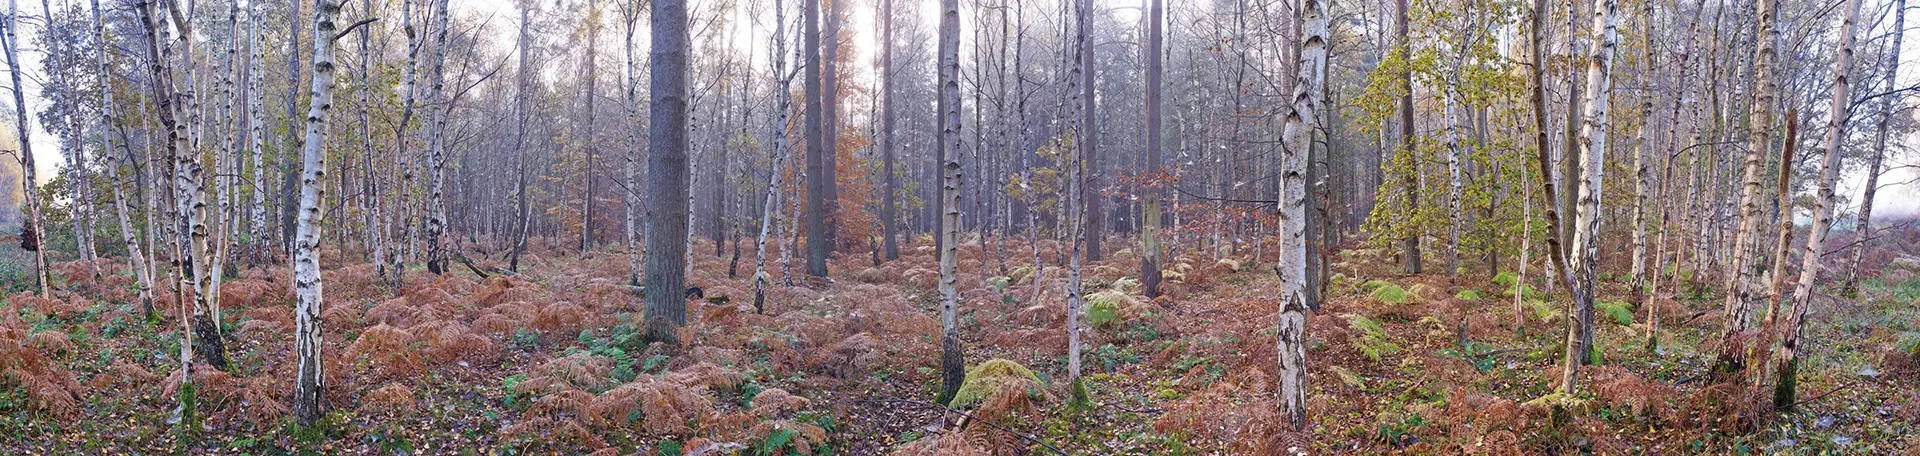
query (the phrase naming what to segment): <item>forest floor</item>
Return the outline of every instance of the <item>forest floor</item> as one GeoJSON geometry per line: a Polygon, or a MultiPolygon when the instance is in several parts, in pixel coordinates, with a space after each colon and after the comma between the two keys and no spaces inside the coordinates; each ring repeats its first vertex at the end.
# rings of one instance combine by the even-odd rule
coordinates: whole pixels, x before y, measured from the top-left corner
{"type": "Polygon", "coordinates": [[[1387,252],[1352,248],[1335,260],[1328,298],[1308,326],[1310,430],[1282,433],[1273,401],[1275,281],[1269,262],[1249,249],[1218,259],[1194,252],[1169,260],[1166,296],[1148,301],[1139,292],[1137,255],[1125,248],[1085,267],[1092,325],[1084,355],[1090,404],[1071,404],[1065,379],[1064,280],[1056,245],[1043,240],[1039,253],[1049,265],[1035,274],[1031,246],[1013,241],[996,254],[974,241],[962,245],[958,277],[963,339],[972,373],[954,414],[931,402],[938,385],[937,269],[928,245],[905,248],[901,259],[873,266],[866,251],[835,258],[832,278],[773,287],[763,313],[752,308],[752,255],[713,257],[710,243],[696,246],[688,284],[705,288],[706,300],[690,302],[682,347],[642,346],[632,324],[642,304],[624,282],[627,259],[618,253],[536,255],[522,272],[481,278],[466,269],[441,277],[410,270],[403,295],[395,298],[368,263],[327,269],[324,322],[327,418],[316,428],[299,429],[286,419],[292,379],[292,295],[285,267],[253,269],[226,280],[221,292],[229,370],[200,369],[194,374],[199,417],[177,414],[179,310],[172,292],[157,292],[155,320],[142,319],[127,268],[107,261],[60,264],[54,300],[16,294],[0,307],[0,446],[12,454],[289,454],[501,454],[1282,454],[1292,447],[1313,454],[1909,454],[1920,451],[1920,387],[1912,354],[1920,347],[1920,271],[1896,271],[1868,281],[1862,302],[1819,298],[1808,331],[1798,411],[1777,415],[1764,405],[1772,394],[1711,382],[1707,374],[1718,343],[1720,299],[1710,293],[1658,298],[1659,350],[1646,350],[1646,308],[1630,304],[1621,276],[1603,276],[1595,335],[1597,365],[1584,369],[1580,395],[1562,421],[1531,401],[1549,394],[1557,377],[1564,301],[1509,282],[1511,275],[1399,275],[1387,252]]]}

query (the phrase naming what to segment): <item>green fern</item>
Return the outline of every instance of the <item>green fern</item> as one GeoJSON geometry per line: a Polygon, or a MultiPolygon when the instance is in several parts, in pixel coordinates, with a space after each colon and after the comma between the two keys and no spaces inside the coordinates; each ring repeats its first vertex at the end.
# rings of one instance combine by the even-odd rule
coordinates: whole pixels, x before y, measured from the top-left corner
{"type": "Polygon", "coordinates": [[[1626,302],[1622,301],[1602,301],[1595,304],[1597,309],[1617,324],[1623,326],[1628,326],[1632,325],[1633,319],[1633,315],[1626,302]]]}
{"type": "Polygon", "coordinates": [[[1404,289],[1398,286],[1388,283],[1384,283],[1371,291],[1371,296],[1380,303],[1397,305],[1406,303],[1410,301],[1412,296],[1404,289]]]}

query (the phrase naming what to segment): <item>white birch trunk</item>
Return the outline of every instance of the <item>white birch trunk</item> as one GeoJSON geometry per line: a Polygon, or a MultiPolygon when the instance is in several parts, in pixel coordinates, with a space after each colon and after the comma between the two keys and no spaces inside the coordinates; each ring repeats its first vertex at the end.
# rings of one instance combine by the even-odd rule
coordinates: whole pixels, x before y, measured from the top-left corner
{"type": "Polygon", "coordinates": [[[1280,304],[1276,338],[1278,358],[1278,403],[1280,412],[1294,431],[1307,430],[1307,371],[1305,335],[1308,309],[1307,294],[1307,252],[1305,238],[1308,193],[1307,186],[1308,157],[1316,124],[1319,120],[1329,47],[1327,5],[1319,0],[1305,0],[1299,18],[1302,33],[1296,69],[1298,75],[1289,111],[1282,130],[1283,151],[1281,175],[1283,188],[1281,207],[1282,222],[1280,260],[1275,267],[1281,281],[1280,304]]]}
{"type": "MultiPolygon", "coordinates": [[[[1820,179],[1792,305],[1775,359],[1778,378],[1773,403],[1777,410],[1792,410],[1797,402],[1798,345],[1815,290],[1815,282],[1820,272],[1826,234],[1833,217],[1832,209],[1841,161],[1841,149],[1844,145],[1851,115],[1850,104],[1854,95],[1850,84],[1854,53],[1854,34],[1859,4],[1859,0],[1846,0],[1844,18],[1839,31],[1840,39],[1833,71],[1832,99],[1824,145],[1820,179]]],[[[1905,15],[1904,10],[1895,13],[1905,15]]]]}
{"type": "Polygon", "coordinates": [[[294,413],[303,425],[311,426],[323,413],[322,394],[325,377],[322,369],[320,316],[323,311],[323,285],[320,273],[319,252],[323,191],[321,184],[325,174],[325,146],[334,86],[335,66],[333,58],[337,26],[334,21],[342,6],[341,0],[318,0],[314,8],[312,70],[309,108],[305,123],[305,138],[301,153],[302,169],[299,211],[297,217],[293,275],[297,299],[295,313],[296,332],[295,341],[298,364],[295,382],[294,413]]]}

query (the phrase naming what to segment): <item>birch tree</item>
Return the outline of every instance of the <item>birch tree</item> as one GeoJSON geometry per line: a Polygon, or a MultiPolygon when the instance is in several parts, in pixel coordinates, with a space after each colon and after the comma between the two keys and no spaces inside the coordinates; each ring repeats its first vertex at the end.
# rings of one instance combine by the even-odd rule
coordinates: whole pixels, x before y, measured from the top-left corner
{"type": "Polygon", "coordinates": [[[1281,282],[1280,306],[1276,337],[1278,358],[1279,410],[1295,432],[1307,431],[1306,315],[1309,311],[1307,297],[1307,252],[1305,235],[1307,218],[1307,176],[1309,151],[1322,107],[1326,69],[1329,53],[1327,4],[1318,0],[1305,0],[1297,13],[1301,30],[1297,68],[1297,81],[1282,132],[1283,150],[1281,174],[1283,189],[1282,203],[1281,260],[1276,266],[1281,282]]]}
{"type": "MultiPolygon", "coordinates": [[[[1797,375],[1799,364],[1799,344],[1804,328],[1804,322],[1810,309],[1825,247],[1825,238],[1833,216],[1831,212],[1841,163],[1840,156],[1848,132],[1853,94],[1851,83],[1854,52],[1854,34],[1859,6],[1859,0],[1846,0],[1843,7],[1844,14],[1839,32],[1839,42],[1833,69],[1832,99],[1824,142],[1820,176],[1799,275],[1793,296],[1792,310],[1787,314],[1779,345],[1774,357],[1777,380],[1773,401],[1774,408],[1785,412],[1794,409],[1797,402],[1797,375]]],[[[1896,9],[1896,14],[1906,14],[1903,10],[1896,9]]],[[[1897,55],[1899,48],[1889,50],[1897,55]]]]}
{"type": "Polygon", "coordinates": [[[781,182],[784,172],[784,165],[790,154],[790,150],[786,133],[791,109],[791,84],[792,76],[787,70],[786,22],[781,0],[774,0],[775,30],[772,40],[772,76],[778,83],[778,90],[774,95],[776,106],[773,117],[774,121],[770,128],[773,138],[773,159],[771,163],[766,194],[763,205],[760,228],[756,238],[753,306],[757,313],[765,313],[765,294],[769,281],[766,265],[766,250],[768,237],[773,234],[776,217],[782,205],[781,197],[784,192],[781,182]]]}
{"type": "Polygon", "coordinates": [[[959,154],[961,144],[959,44],[960,26],[957,0],[941,0],[942,13],[939,25],[938,70],[939,155],[941,175],[940,206],[941,231],[938,235],[941,241],[938,257],[940,305],[942,386],[936,402],[946,403],[957,393],[965,376],[965,362],[960,340],[957,315],[958,295],[955,280],[960,219],[959,202],[961,172],[959,154]]]}
{"type": "Polygon", "coordinates": [[[24,68],[19,59],[18,40],[19,13],[17,0],[9,0],[9,10],[4,22],[4,49],[8,65],[15,111],[15,136],[20,150],[15,151],[22,173],[21,181],[24,216],[21,239],[22,247],[34,252],[34,275],[39,296],[51,297],[50,283],[48,279],[48,266],[43,239],[43,223],[39,205],[35,160],[30,133],[31,120],[28,114],[21,74],[24,68]]]}
{"type": "MultiPolygon", "coordinates": [[[[335,21],[342,7],[341,0],[317,0],[314,10],[311,90],[301,155],[302,167],[300,202],[296,231],[293,278],[296,294],[295,322],[296,326],[295,341],[298,364],[295,381],[294,414],[303,426],[312,426],[324,412],[321,398],[325,378],[322,366],[320,316],[323,311],[323,288],[318,254],[324,193],[321,183],[325,175],[325,144],[333,95],[335,70],[334,49],[338,36],[335,21]]],[[[369,17],[355,27],[374,20],[369,17]]]]}
{"type": "MultiPolygon", "coordinates": [[[[1749,135],[1747,149],[1742,162],[1742,175],[1738,206],[1738,224],[1733,233],[1724,283],[1726,294],[1724,305],[1725,325],[1722,341],[1734,341],[1750,327],[1752,282],[1757,276],[1756,265],[1749,262],[1755,241],[1760,217],[1759,198],[1761,160],[1771,141],[1771,130],[1777,87],[1775,63],[1779,33],[1776,29],[1777,3],[1773,0],[1757,0],[1756,5],[1756,35],[1758,39],[1753,62],[1755,84],[1749,118],[1749,135]]],[[[1722,343],[1722,348],[1716,363],[1716,370],[1722,372],[1736,372],[1745,366],[1744,351],[1735,343],[1722,343]]]]}
{"type": "MultiPolygon", "coordinates": [[[[1890,129],[1900,97],[1896,95],[1888,95],[1879,100],[1876,114],[1877,122],[1872,149],[1868,158],[1863,191],[1854,223],[1855,240],[1851,244],[1852,255],[1840,270],[1845,271],[1842,294],[1858,294],[1859,269],[1863,262],[1868,243],[1872,238],[1872,214],[1880,175],[1883,169],[1890,129]]],[[[1889,14],[1894,15],[1893,40],[1883,64],[1883,91],[1892,92],[1897,89],[1896,77],[1898,73],[1906,20],[1905,0],[1896,0],[1889,14]]]]}
{"type": "Polygon", "coordinates": [[[1601,218],[1599,198],[1602,192],[1612,90],[1611,73],[1617,41],[1618,5],[1616,0],[1601,0],[1593,10],[1593,47],[1586,63],[1586,96],[1580,145],[1580,158],[1584,160],[1578,190],[1579,206],[1577,210],[1569,265],[1575,268],[1575,280],[1569,285],[1573,298],[1568,314],[1569,322],[1562,368],[1560,393],[1577,392],[1578,368],[1589,355],[1582,342],[1591,331],[1595,281],[1601,218]]]}

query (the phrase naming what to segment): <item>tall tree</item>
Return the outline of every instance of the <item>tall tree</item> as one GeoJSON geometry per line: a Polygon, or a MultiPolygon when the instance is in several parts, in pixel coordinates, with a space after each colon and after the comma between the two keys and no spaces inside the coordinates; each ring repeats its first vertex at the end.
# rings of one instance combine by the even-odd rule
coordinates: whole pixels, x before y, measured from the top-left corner
{"type": "MultiPolygon", "coordinates": [[[[100,110],[102,130],[99,135],[101,153],[107,158],[109,183],[113,198],[116,218],[122,237],[122,243],[127,251],[130,268],[134,270],[142,316],[150,321],[154,317],[151,270],[148,266],[143,244],[139,240],[131,219],[124,188],[128,186],[121,178],[122,155],[114,152],[112,146],[113,130],[118,127],[115,115],[119,109],[106,75],[110,74],[108,47],[104,45],[109,37],[103,12],[98,0],[92,0],[91,9],[95,37],[102,45],[96,47],[95,59],[99,74],[103,75],[100,97],[100,110]]],[[[131,151],[128,147],[126,160],[132,161],[131,151]]]]}
{"type": "Polygon", "coordinates": [[[941,347],[942,388],[936,402],[947,403],[957,393],[965,376],[965,362],[959,338],[957,313],[958,297],[955,281],[960,214],[958,200],[961,182],[959,152],[961,148],[960,88],[958,79],[960,75],[958,51],[960,30],[958,0],[941,0],[942,13],[939,26],[938,65],[938,104],[939,130],[937,136],[941,175],[940,207],[942,224],[939,236],[942,240],[938,258],[940,277],[938,286],[941,297],[940,318],[942,326],[941,347]]]}
{"type": "MultiPolygon", "coordinates": [[[[1400,78],[1401,97],[1399,101],[1399,129],[1402,153],[1416,154],[1413,118],[1412,71],[1403,71],[1400,78]]],[[[1397,5],[1396,36],[1397,51],[1403,59],[1412,59],[1412,47],[1409,32],[1410,22],[1408,0],[1396,0],[1397,5]]],[[[1402,245],[1401,254],[1404,272],[1416,275],[1422,271],[1420,247],[1420,232],[1407,233],[1402,245]]],[[[1403,186],[1404,196],[1408,208],[1419,207],[1419,179],[1416,165],[1415,171],[1407,173],[1404,178],[1403,186]]]]}
{"type": "Polygon", "coordinates": [[[650,62],[649,143],[647,193],[649,218],[658,221],[647,233],[646,288],[654,291],[646,294],[645,324],[647,340],[679,343],[675,332],[686,323],[685,297],[681,292],[685,278],[689,210],[688,203],[688,98],[689,44],[687,7],[685,0],[653,0],[650,12],[651,40],[650,62]]]}
{"type": "Polygon", "coordinates": [[[1296,21],[1301,25],[1296,83],[1282,132],[1283,152],[1281,175],[1284,188],[1282,205],[1281,260],[1276,267],[1281,279],[1280,307],[1276,333],[1280,411],[1294,431],[1306,431],[1307,370],[1305,351],[1306,314],[1310,311],[1307,296],[1307,252],[1305,235],[1307,218],[1307,188],[1308,154],[1322,107],[1326,70],[1329,53],[1327,5],[1319,0],[1304,0],[1296,21]]]}
{"type": "MultiPolygon", "coordinates": [[[[1722,340],[1733,341],[1750,328],[1752,282],[1757,277],[1759,262],[1750,260],[1760,222],[1759,193],[1761,186],[1761,160],[1771,142],[1774,107],[1778,89],[1775,63],[1779,33],[1775,23],[1778,9],[1776,0],[1757,0],[1756,5],[1756,48],[1753,61],[1754,85],[1749,122],[1747,150],[1742,161],[1742,176],[1738,202],[1738,224],[1733,233],[1724,283],[1726,292],[1724,307],[1725,325],[1722,340]]],[[[1723,343],[1715,368],[1721,372],[1736,372],[1745,366],[1745,351],[1737,343],[1723,343]]]]}
{"type": "Polygon", "coordinates": [[[772,40],[772,76],[778,83],[778,91],[773,95],[777,102],[772,123],[769,127],[773,137],[773,158],[770,168],[765,199],[763,204],[760,229],[756,238],[753,306],[757,312],[764,312],[765,294],[769,281],[766,265],[766,250],[768,237],[773,234],[777,215],[782,205],[781,198],[785,190],[780,182],[785,172],[783,167],[790,154],[791,149],[788,143],[787,132],[791,107],[791,87],[792,75],[786,69],[787,60],[786,21],[781,0],[774,0],[775,30],[772,40]]]}
{"type": "Polygon", "coordinates": [[[428,63],[429,88],[425,97],[432,107],[428,114],[427,149],[428,197],[426,209],[427,219],[424,236],[427,247],[427,269],[437,275],[447,272],[447,262],[450,257],[445,233],[448,227],[447,207],[444,196],[446,177],[446,127],[454,105],[444,91],[446,54],[450,43],[448,36],[450,14],[449,9],[449,0],[440,0],[435,8],[435,16],[433,20],[435,50],[428,63]]]}
{"type": "MultiPolygon", "coordinates": [[[[1825,246],[1825,238],[1833,216],[1831,209],[1835,198],[1835,188],[1841,163],[1840,154],[1847,135],[1851,114],[1851,103],[1854,96],[1851,85],[1851,75],[1853,68],[1855,24],[1858,16],[1859,0],[1846,0],[1833,71],[1832,99],[1823,150],[1820,177],[1797,284],[1794,292],[1792,310],[1787,316],[1774,362],[1778,378],[1773,399],[1774,408],[1785,411],[1794,409],[1797,402],[1797,372],[1799,364],[1798,344],[1804,330],[1804,322],[1810,308],[1825,246]]],[[[1897,54],[1898,48],[1888,50],[1897,54]]]]}
{"type": "Polygon", "coordinates": [[[22,196],[25,215],[21,238],[23,248],[34,251],[34,273],[39,295],[43,297],[51,297],[48,276],[48,263],[42,239],[44,235],[42,217],[39,205],[35,160],[30,133],[30,121],[21,74],[24,68],[19,59],[17,30],[19,26],[19,16],[17,0],[10,0],[8,13],[4,22],[4,51],[7,59],[16,114],[15,129],[18,144],[17,159],[22,171],[21,184],[23,188],[22,196]]]}
{"type": "Polygon", "coordinates": [[[897,142],[895,131],[896,114],[895,110],[894,55],[896,25],[894,19],[896,0],[881,0],[882,39],[880,43],[881,63],[880,83],[882,87],[881,100],[882,121],[881,125],[882,169],[884,177],[884,192],[878,213],[882,230],[884,255],[888,261],[899,258],[897,239],[896,195],[899,190],[895,170],[897,142]]]}
{"type": "Polygon", "coordinates": [[[1149,0],[1147,48],[1143,52],[1146,58],[1145,100],[1147,137],[1144,170],[1148,180],[1143,211],[1141,271],[1141,281],[1146,297],[1151,298],[1159,297],[1162,278],[1160,234],[1163,225],[1162,202],[1165,193],[1153,179],[1157,178],[1162,161],[1163,131],[1162,95],[1164,38],[1163,25],[1165,21],[1163,0],[1149,0]]]}
{"type": "MultiPolygon", "coordinates": [[[[1872,216],[1879,176],[1883,168],[1887,143],[1899,96],[1890,94],[1879,101],[1876,116],[1877,122],[1872,151],[1867,163],[1863,193],[1854,223],[1855,240],[1851,243],[1852,255],[1841,270],[1845,272],[1842,294],[1857,293],[1860,267],[1863,263],[1868,244],[1872,238],[1872,216]]],[[[1889,14],[1894,15],[1893,40],[1885,57],[1883,77],[1884,91],[1891,92],[1896,90],[1896,78],[1899,68],[1899,58],[1902,49],[1906,11],[1905,0],[1896,0],[1889,14]]]]}
{"type": "Polygon", "coordinates": [[[827,262],[833,241],[827,224],[828,210],[828,184],[824,179],[827,167],[833,166],[832,157],[828,155],[825,144],[823,111],[824,95],[821,79],[823,75],[820,47],[820,0],[807,0],[803,5],[805,67],[803,88],[806,106],[805,125],[807,164],[807,202],[805,215],[807,246],[806,271],[808,275],[825,277],[828,273],[827,262]]]}
{"type": "Polygon", "coordinates": [[[1593,46],[1586,62],[1586,96],[1580,145],[1580,158],[1584,159],[1578,190],[1578,205],[1569,265],[1575,268],[1575,279],[1569,287],[1573,297],[1563,361],[1560,391],[1570,393],[1577,390],[1578,368],[1591,355],[1583,342],[1591,339],[1594,292],[1601,221],[1600,204],[1609,129],[1610,100],[1612,96],[1611,73],[1617,41],[1618,5],[1616,0],[1600,0],[1593,12],[1593,46]]]}
{"type": "Polygon", "coordinates": [[[322,181],[325,176],[325,145],[333,95],[335,70],[334,53],[338,27],[334,22],[342,7],[341,0],[317,0],[314,10],[311,90],[301,158],[303,168],[301,182],[300,205],[296,231],[293,278],[297,297],[295,313],[296,332],[295,341],[298,364],[295,381],[294,414],[303,426],[312,426],[324,412],[321,396],[325,380],[322,365],[320,316],[323,311],[323,287],[319,261],[321,206],[324,195],[322,181]]]}
{"type": "Polygon", "coordinates": [[[1080,81],[1081,120],[1075,142],[1080,149],[1080,159],[1085,165],[1084,183],[1078,191],[1085,225],[1081,234],[1086,244],[1086,260],[1096,261],[1102,258],[1100,242],[1105,231],[1101,175],[1097,151],[1098,141],[1097,105],[1095,86],[1095,67],[1092,37],[1092,0],[1078,0],[1076,46],[1078,63],[1076,67],[1080,81]]]}

